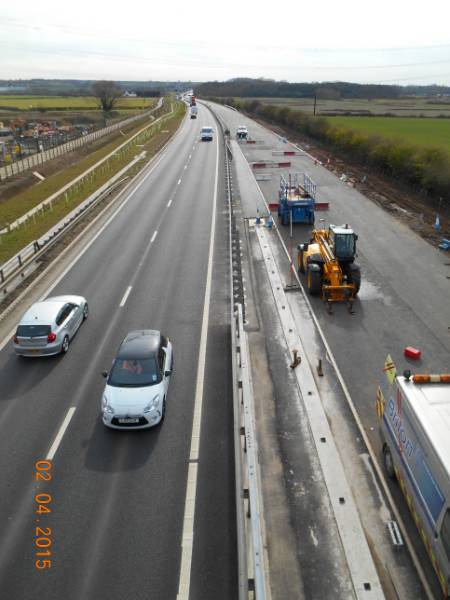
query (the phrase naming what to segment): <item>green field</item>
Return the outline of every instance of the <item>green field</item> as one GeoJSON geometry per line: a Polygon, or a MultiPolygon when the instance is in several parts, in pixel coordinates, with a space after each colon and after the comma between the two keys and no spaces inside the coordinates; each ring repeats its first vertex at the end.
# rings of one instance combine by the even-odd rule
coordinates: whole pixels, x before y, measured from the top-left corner
{"type": "Polygon", "coordinates": [[[366,134],[399,139],[417,145],[439,147],[450,152],[450,119],[438,119],[371,117],[345,117],[337,116],[335,117],[327,117],[327,120],[334,125],[347,127],[359,132],[366,134]]]}
{"type": "MultiPolygon", "coordinates": [[[[349,98],[335,99],[318,98],[316,104],[316,115],[327,116],[332,114],[344,115],[349,113],[355,116],[374,115],[382,116],[387,114],[400,117],[430,117],[445,116],[450,117],[450,102],[446,99],[410,97],[395,99],[353,99],[349,98]]],[[[247,101],[255,99],[268,104],[302,110],[312,115],[314,108],[314,98],[262,98],[241,98],[247,101]]]]}
{"type": "MultiPolygon", "coordinates": [[[[20,96],[0,95],[0,108],[5,109],[9,108],[24,111],[30,111],[43,109],[47,110],[97,110],[98,106],[96,98],[91,96],[85,97],[81,97],[75,96],[71,97],[51,96],[20,96]]],[[[120,98],[115,106],[115,110],[137,110],[147,108],[156,104],[157,99],[153,98],[120,98]]]]}

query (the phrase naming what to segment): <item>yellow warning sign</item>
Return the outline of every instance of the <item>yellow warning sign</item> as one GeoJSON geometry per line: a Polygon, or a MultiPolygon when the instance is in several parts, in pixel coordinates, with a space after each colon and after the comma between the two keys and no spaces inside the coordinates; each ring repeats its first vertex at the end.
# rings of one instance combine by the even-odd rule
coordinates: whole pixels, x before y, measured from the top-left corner
{"type": "Polygon", "coordinates": [[[379,419],[383,418],[385,403],[384,395],[380,386],[379,385],[377,390],[376,397],[376,409],[377,415],[379,419]]]}
{"type": "Polygon", "coordinates": [[[390,355],[391,354],[388,354],[385,361],[383,371],[385,372],[387,379],[391,385],[392,385],[395,379],[396,375],[397,374],[395,365],[390,355]]]}

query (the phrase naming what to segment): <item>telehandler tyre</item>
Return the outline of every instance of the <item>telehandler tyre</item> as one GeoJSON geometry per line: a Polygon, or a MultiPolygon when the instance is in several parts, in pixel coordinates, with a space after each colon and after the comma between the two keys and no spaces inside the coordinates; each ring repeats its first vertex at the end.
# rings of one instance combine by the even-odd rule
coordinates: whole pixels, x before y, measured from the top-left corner
{"type": "Polygon", "coordinates": [[[322,283],[321,278],[322,280],[320,269],[317,269],[317,265],[309,264],[307,272],[307,282],[308,292],[312,295],[316,295],[320,294],[321,290],[322,283]]]}
{"type": "Polygon", "coordinates": [[[355,286],[355,296],[357,295],[360,289],[361,283],[361,273],[359,265],[353,263],[349,265],[347,275],[348,283],[353,283],[355,286]]]}

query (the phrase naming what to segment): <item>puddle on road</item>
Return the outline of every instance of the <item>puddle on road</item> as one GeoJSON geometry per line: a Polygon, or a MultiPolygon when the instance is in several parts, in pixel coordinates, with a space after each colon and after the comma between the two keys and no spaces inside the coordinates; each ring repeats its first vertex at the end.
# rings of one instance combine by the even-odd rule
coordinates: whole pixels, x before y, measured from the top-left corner
{"type": "Polygon", "coordinates": [[[391,306],[392,304],[392,299],[390,295],[385,294],[379,286],[368,281],[363,279],[361,283],[361,287],[357,297],[362,301],[369,300],[382,300],[386,305],[391,306]]]}

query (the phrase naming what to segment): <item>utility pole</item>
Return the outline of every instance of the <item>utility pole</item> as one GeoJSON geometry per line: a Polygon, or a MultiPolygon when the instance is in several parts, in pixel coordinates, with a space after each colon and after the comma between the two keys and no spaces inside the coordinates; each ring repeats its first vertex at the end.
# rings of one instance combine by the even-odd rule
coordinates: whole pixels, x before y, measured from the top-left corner
{"type": "Polygon", "coordinates": [[[315,91],[314,98],[314,104],[313,115],[316,116],[316,106],[317,98],[317,94],[315,91]]]}

